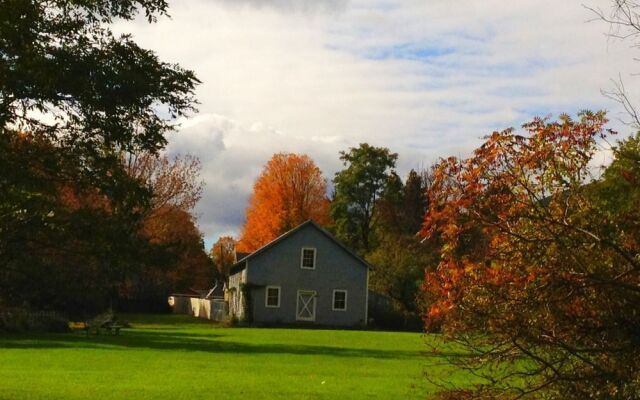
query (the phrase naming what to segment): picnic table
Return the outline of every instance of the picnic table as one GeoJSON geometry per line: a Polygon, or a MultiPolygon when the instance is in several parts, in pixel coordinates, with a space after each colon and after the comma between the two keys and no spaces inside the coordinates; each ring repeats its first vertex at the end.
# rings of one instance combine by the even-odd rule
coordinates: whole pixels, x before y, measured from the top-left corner
{"type": "Polygon", "coordinates": [[[87,337],[91,331],[94,331],[96,335],[100,335],[103,328],[108,334],[119,335],[121,327],[118,323],[113,313],[109,312],[98,315],[91,320],[85,321],[85,327],[84,327],[87,337]]]}

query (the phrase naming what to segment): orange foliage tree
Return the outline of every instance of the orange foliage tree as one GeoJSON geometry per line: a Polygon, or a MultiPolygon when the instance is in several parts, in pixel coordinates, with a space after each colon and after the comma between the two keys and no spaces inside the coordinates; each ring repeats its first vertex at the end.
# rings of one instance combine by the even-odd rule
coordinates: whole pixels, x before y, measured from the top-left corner
{"type": "Polygon", "coordinates": [[[196,157],[189,154],[170,157],[163,155],[159,155],[148,152],[142,152],[136,154],[128,153],[121,156],[123,165],[129,176],[139,180],[151,189],[150,210],[157,210],[163,208],[175,207],[191,213],[201,197],[204,183],[199,177],[201,169],[201,161],[196,157]]]}
{"type": "Polygon", "coordinates": [[[210,248],[209,256],[213,262],[215,267],[220,275],[224,277],[229,277],[230,267],[235,263],[235,254],[236,240],[229,236],[221,236],[217,242],[213,244],[211,250],[210,248]]]}
{"type": "Polygon", "coordinates": [[[181,291],[191,288],[205,289],[211,286],[214,276],[214,268],[204,249],[204,243],[193,213],[193,209],[201,196],[203,184],[199,177],[201,166],[199,159],[191,155],[170,157],[145,152],[136,154],[129,154],[122,156],[123,165],[128,175],[142,182],[150,191],[151,195],[148,207],[142,215],[141,237],[150,245],[146,255],[146,267],[126,281],[119,295],[134,307],[149,307],[142,310],[156,310],[160,305],[164,306],[166,295],[174,291],[181,291]]]}
{"type": "Polygon", "coordinates": [[[205,253],[203,239],[193,217],[189,212],[174,206],[168,206],[153,211],[143,222],[142,234],[156,250],[155,255],[163,259],[157,261],[157,265],[153,265],[137,278],[143,281],[150,276],[156,277],[156,281],[146,287],[142,287],[144,291],[156,291],[163,297],[167,296],[168,291],[185,290],[192,287],[200,289],[208,288],[213,282],[213,267],[209,258],[205,253]]]}
{"type": "Polygon", "coordinates": [[[428,191],[429,205],[422,234],[442,241],[441,260],[437,270],[427,273],[423,289],[429,308],[425,316],[428,327],[441,326],[443,337],[456,342],[468,350],[465,357],[452,358],[451,362],[486,379],[479,379],[477,387],[466,390],[452,389],[441,397],[449,399],[635,399],[640,391],[638,332],[640,328],[640,239],[640,213],[637,208],[606,207],[612,191],[599,189],[611,178],[599,180],[592,177],[591,161],[598,149],[597,138],[604,135],[605,114],[584,112],[577,122],[565,115],[553,123],[539,118],[524,126],[526,134],[522,136],[510,129],[494,133],[467,159],[446,158],[434,169],[434,180],[428,191]]]}
{"type": "Polygon", "coordinates": [[[264,168],[254,186],[254,191],[250,199],[250,203],[246,211],[246,221],[238,245],[238,251],[253,251],[272,240],[281,234],[310,219],[320,224],[327,224],[329,220],[326,180],[322,176],[321,171],[307,155],[284,153],[279,153],[274,155],[264,168]]]}

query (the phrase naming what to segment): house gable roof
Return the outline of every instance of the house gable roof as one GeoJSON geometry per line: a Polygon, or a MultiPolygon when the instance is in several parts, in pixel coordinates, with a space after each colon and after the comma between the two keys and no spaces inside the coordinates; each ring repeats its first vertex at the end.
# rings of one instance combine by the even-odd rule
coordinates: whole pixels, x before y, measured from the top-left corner
{"type": "Polygon", "coordinates": [[[334,243],[345,251],[358,262],[367,268],[372,269],[374,268],[366,261],[342,243],[326,230],[312,220],[307,220],[307,221],[290,230],[253,252],[238,260],[230,269],[230,274],[232,275],[243,270],[246,266],[246,262],[255,256],[269,250],[272,247],[306,227],[311,226],[323,234],[334,243]]]}

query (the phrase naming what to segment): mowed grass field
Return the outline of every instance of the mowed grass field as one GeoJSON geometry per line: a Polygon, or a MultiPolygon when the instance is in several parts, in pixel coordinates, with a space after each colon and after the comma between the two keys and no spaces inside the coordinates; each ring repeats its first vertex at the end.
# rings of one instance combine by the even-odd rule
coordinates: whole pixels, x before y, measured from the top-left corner
{"type": "Polygon", "coordinates": [[[441,378],[451,384],[462,386],[467,384],[465,376],[455,374],[446,365],[444,357],[447,352],[433,352],[428,345],[437,338],[414,333],[302,329],[230,328],[186,316],[166,315],[127,315],[120,318],[130,322],[131,328],[124,329],[119,336],[92,335],[88,337],[82,332],[60,334],[0,335],[0,399],[164,399],[171,400],[200,398],[205,399],[425,399],[438,390],[430,380],[441,378]],[[431,379],[424,379],[427,371],[431,379]]]}

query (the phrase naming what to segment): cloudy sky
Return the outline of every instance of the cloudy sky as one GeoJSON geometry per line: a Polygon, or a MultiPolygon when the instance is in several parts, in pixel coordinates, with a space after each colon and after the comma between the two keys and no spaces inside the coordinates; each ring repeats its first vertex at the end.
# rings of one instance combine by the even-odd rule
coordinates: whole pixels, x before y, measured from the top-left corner
{"type": "Polygon", "coordinates": [[[197,92],[200,102],[199,113],[183,123],[180,132],[170,137],[169,153],[193,153],[201,158],[206,189],[196,212],[208,246],[221,235],[238,234],[253,183],[265,162],[276,152],[296,152],[310,154],[329,180],[340,167],[338,152],[362,142],[388,147],[399,154],[399,173],[429,165],[440,157],[467,154],[491,131],[520,125],[535,116],[573,114],[582,109],[607,109],[614,126],[627,130],[614,120],[623,116],[619,107],[599,92],[611,86],[610,79],[621,76],[629,83],[638,69],[630,44],[606,40],[607,26],[600,22],[587,22],[594,17],[582,4],[607,9],[611,0],[459,0],[175,0],[170,2],[170,16],[151,26],[140,20],[118,26],[119,30],[132,33],[140,44],[157,52],[161,58],[194,70],[203,82],[197,92]]]}

